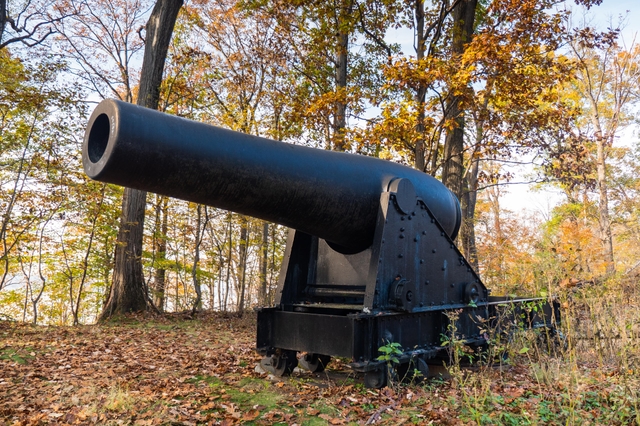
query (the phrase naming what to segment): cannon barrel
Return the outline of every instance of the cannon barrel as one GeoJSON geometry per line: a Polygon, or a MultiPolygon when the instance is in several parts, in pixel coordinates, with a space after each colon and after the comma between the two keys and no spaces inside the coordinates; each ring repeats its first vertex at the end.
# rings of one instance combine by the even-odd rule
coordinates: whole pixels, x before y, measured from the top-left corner
{"type": "Polygon", "coordinates": [[[371,245],[378,215],[381,193],[389,190],[390,183],[397,178],[406,178],[413,184],[417,196],[422,198],[447,233],[454,239],[460,226],[461,214],[457,198],[442,183],[431,176],[399,164],[371,157],[299,146],[258,137],[189,120],[119,101],[105,100],[98,105],[91,116],[85,133],[82,157],[86,174],[93,179],[165,195],[229,210],[281,224],[324,239],[346,252],[357,252],[371,245]]]}

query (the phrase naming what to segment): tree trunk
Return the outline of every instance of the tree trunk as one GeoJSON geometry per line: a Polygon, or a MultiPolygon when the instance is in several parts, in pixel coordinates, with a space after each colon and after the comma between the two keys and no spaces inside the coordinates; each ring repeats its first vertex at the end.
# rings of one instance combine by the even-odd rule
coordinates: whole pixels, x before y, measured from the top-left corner
{"type": "Polygon", "coordinates": [[[606,139],[598,128],[597,135],[597,175],[599,198],[599,203],[598,207],[599,217],[600,236],[604,251],[604,259],[606,267],[606,273],[609,275],[615,273],[615,267],[611,227],[608,205],[608,189],[606,179],[606,139]]]}
{"type": "Polygon", "coordinates": [[[226,285],[223,309],[226,313],[227,309],[228,300],[230,289],[230,280],[232,265],[233,254],[232,235],[232,214],[230,211],[228,214],[228,250],[227,268],[226,281],[225,285],[226,285]]]}
{"type": "Polygon", "coordinates": [[[22,317],[22,322],[26,324],[26,316],[28,308],[29,297],[30,285],[30,284],[27,280],[25,287],[25,292],[23,308],[22,317]]]}
{"type": "Polygon", "coordinates": [[[0,0],[0,43],[2,43],[4,33],[7,21],[7,0],[0,0]]]}
{"type": "Polygon", "coordinates": [[[610,136],[603,131],[600,119],[598,103],[593,94],[589,92],[588,97],[591,107],[591,121],[594,129],[597,151],[596,166],[599,197],[598,211],[599,215],[599,229],[600,237],[604,252],[604,259],[606,267],[606,273],[609,275],[615,272],[615,268],[611,227],[608,205],[608,190],[606,178],[606,153],[607,143],[610,136]]]}
{"type": "MultiPolygon", "coordinates": [[[[99,319],[103,321],[113,315],[147,310],[147,292],[142,271],[142,242],[147,192],[125,188],[123,202],[121,221],[117,239],[114,270],[110,296],[99,319]]],[[[160,88],[165,61],[175,22],[179,11],[182,6],[182,0],[158,0],[147,23],[145,46],[137,104],[149,108],[156,109],[158,105],[160,88]]]]}
{"type": "MultiPolygon", "coordinates": [[[[452,129],[447,131],[444,149],[444,163],[442,177],[443,183],[460,198],[462,197],[464,168],[463,160],[464,140],[464,110],[461,104],[463,99],[459,96],[450,93],[447,105],[447,118],[454,120],[455,124],[452,129]]],[[[452,54],[454,58],[462,54],[473,32],[477,0],[461,0],[453,10],[453,21],[452,54]]]]}
{"type": "MultiPolygon", "coordinates": [[[[425,101],[427,90],[427,85],[421,82],[416,90],[416,95],[415,100],[417,105],[418,111],[416,130],[419,135],[414,151],[414,165],[417,170],[426,171],[425,165],[425,127],[424,123],[425,117],[425,101]]],[[[426,51],[426,43],[424,31],[424,1],[418,0],[415,3],[415,8],[414,12],[416,24],[416,58],[419,63],[423,59],[426,51]]]]}
{"type": "Polygon", "coordinates": [[[261,247],[260,280],[260,294],[259,298],[261,306],[267,306],[267,281],[268,259],[268,245],[269,223],[265,221],[263,225],[262,243],[261,247]]]}
{"type": "Polygon", "coordinates": [[[196,299],[194,302],[192,309],[192,315],[196,313],[197,310],[202,310],[202,293],[200,280],[197,273],[200,257],[200,248],[204,235],[204,231],[207,225],[208,219],[208,214],[205,206],[198,204],[197,209],[196,236],[194,254],[194,258],[192,270],[192,280],[196,294],[196,299]],[[205,208],[205,214],[204,225],[202,218],[202,209],[205,208]]]}
{"type": "Polygon", "coordinates": [[[477,200],[477,184],[479,169],[479,163],[477,159],[474,159],[469,170],[466,175],[463,182],[464,190],[461,200],[461,209],[463,213],[463,219],[460,234],[461,241],[464,255],[477,273],[479,270],[477,251],[475,240],[475,211],[477,200]]]}
{"type": "Polygon", "coordinates": [[[165,266],[167,245],[168,219],[168,197],[164,196],[158,196],[157,199],[154,247],[157,265],[154,274],[153,297],[154,304],[160,312],[164,311],[165,300],[166,272],[165,266]]]}
{"type": "MultiPolygon", "coordinates": [[[[471,159],[471,164],[463,181],[463,195],[461,199],[461,207],[463,218],[460,234],[463,254],[475,269],[476,273],[479,273],[479,266],[475,236],[475,212],[477,201],[478,175],[480,162],[476,155],[484,137],[483,122],[478,120],[476,115],[475,124],[476,130],[475,145],[475,149],[471,159]]],[[[488,101],[486,99],[482,108],[486,110],[488,101]]]]}
{"type": "Polygon", "coordinates": [[[174,311],[180,311],[180,306],[181,306],[180,302],[179,291],[180,282],[179,271],[178,273],[180,266],[179,264],[176,260],[176,269],[174,290],[174,307],[173,305],[174,311]]]}
{"type": "Polygon", "coordinates": [[[115,249],[115,261],[110,296],[98,321],[103,321],[115,314],[119,314],[146,310],[147,305],[141,261],[142,243],[142,224],[146,203],[146,192],[140,191],[134,191],[127,188],[124,192],[121,222],[115,249]]]}
{"type": "Polygon", "coordinates": [[[336,67],[336,91],[339,95],[338,100],[335,105],[335,113],[333,127],[333,140],[334,138],[333,148],[338,151],[345,151],[345,145],[346,113],[347,108],[346,95],[348,76],[348,62],[349,34],[345,32],[342,28],[346,27],[345,21],[351,13],[353,8],[352,2],[347,0],[348,4],[342,3],[339,11],[338,28],[336,32],[337,38],[336,67]]]}
{"type": "Polygon", "coordinates": [[[501,213],[500,202],[501,193],[500,192],[500,186],[496,185],[485,189],[489,205],[489,210],[492,215],[493,221],[493,246],[497,248],[496,252],[492,257],[493,265],[498,268],[499,276],[503,276],[505,271],[504,262],[505,255],[504,250],[500,250],[504,244],[504,239],[500,214],[501,213]]]}
{"type": "Polygon", "coordinates": [[[239,293],[238,305],[237,305],[239,314],[242,315],[244,311],[245,307],[244,303],[246,290],[246,278],[248,243],[248,220],[246,216],[241,216],[241,223],[239,247],[239,257],[238,261],[239,273],[240,292],[239,293]]]}
{"type": "Polygon", "coordinates": [[[221,311],[222,309],[223,304],[222,291],[222,285],[223,281],[222,279],[224,260],[222,249],[222,246],[219,246],[219,270],[217,290],[218,298],[218,305],[217,310],[221,311]]]}

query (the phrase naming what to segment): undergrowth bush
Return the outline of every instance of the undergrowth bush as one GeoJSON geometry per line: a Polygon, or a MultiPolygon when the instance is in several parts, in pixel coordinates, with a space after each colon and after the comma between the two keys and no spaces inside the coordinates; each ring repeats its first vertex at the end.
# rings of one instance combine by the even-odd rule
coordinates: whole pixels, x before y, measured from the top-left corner
{"type": "Polygon", "coordinates": [[[519,327],[517,323],[507,332],[488,330],[491,340],[488,350],[478,359],[472,370],[460,368],[464,357],[453,329],[447,339],[451,353],[449,372],[451,376],[450,387],[459,396],[450,402],[462,415],[462,420],[485,424],[640,424],[638,413],[640,396],[640,290],[637,277],[621,277],[617,276],[598,284],[591,284],[578,287],[554,289],[561,304],[562,321],[557,334],[543,328],[532,330],[519,327]]]}

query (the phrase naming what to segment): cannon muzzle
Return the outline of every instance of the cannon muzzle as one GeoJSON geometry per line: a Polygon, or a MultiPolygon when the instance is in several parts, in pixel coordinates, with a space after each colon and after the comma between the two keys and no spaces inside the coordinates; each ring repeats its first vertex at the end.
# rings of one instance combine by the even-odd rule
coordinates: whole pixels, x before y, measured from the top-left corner
{"type": "Polygon", "coordinates": [[[104,100],[94,110],[85,133],[83,148],[83,163],[86,174],[93,179],[165,195],[229,210],[284,225],[327,240],[336,250],[354,253],[371,246],[378,216],[381,193],[387,191],[394,180],[406,177],[413,185],[417,196],[423,200],[451,238],[455,238],[460,225],[461,213],[457,198],[440,182],[431,176],[399,164],[367,156],[304,147],[249,135],[181,118],[120,101],[104,100]]]}

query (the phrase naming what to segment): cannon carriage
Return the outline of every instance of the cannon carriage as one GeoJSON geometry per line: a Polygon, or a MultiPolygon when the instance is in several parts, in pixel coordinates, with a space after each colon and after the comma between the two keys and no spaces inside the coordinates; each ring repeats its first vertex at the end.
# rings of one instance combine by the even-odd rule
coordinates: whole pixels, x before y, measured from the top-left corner
{"type": "Polygon", "coordinates": [[[440,181],[416,170],[376,158],[293,145],[236,132],[180,118],[119,101],[102,101],[90,117],[83,145],[83,162],[86,174],[94,179],[226,209],[284,225],[290,228],[274,306],[258,309],[256,350],[264,356],[263,365],[278,375],[289,375],[298,364],[312,371],[322,371],[332,356],[347,357],[353,370],[364,373],[366,387],[384,387],[388,375],[386,362],[378,360],[380,346],[392,343],[402,349],[398,357],[400,372],[414,366],[426,377],[429,363],[443,356],[442,338],[450,327],[447,311],[459,311],[456,328],[467,345],[481,347],[486,344],[485,326],[506,307],[532,302],[540,304],[540,310],[520,310],[528,327],[550,326],[559,318],[556,305],[537,298],[517,299],[493,297],[453,242],[462,223],[459,201],[440,181]]]}

